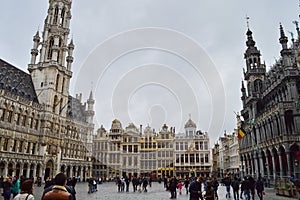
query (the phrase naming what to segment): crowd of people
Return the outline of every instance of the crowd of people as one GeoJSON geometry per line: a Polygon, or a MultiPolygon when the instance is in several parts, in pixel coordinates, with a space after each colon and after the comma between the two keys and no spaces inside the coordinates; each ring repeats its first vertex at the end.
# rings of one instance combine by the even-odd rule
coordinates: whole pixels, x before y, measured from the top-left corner
{"type": "MultiPolygon", "coordinates": [[[[7,177],[3,178],[2,176],[0,179],[0,187],[2,190],[2,195],[4,200],[10,200],[11,198],[14,200],[34,200],[33,190],[35,184],[40,188],[42,184],[41,177],[32,178],[18,177],[16,176],[12,177],[7,177]]],[[[42,200],[55,200],[53,199],[59,200],[61,199],[76,200],[76,193],[75,188],[77,181],[76,177],[71,178],[67,178],[64,173],[60,173],[51,179],[48,177],[45,181],[44,192],[43,190],[42,200]]]]}
{"type": "MultiPolygon", "coordinates": [[[[242,178],[228,174],[224,178],[220,179],[209,177],[185,177],[185,179],[179,179],[175,176],[171,177],[158,178],[158,183],[162,183],[166,191],[170,192],[170,199],[177,199],[177,192],[181,195],[185,193],[189,196],[189,200],[212,200],[219,199],[218,190],[219,186],[221,185],[225,186],[226,190],[225,198],[237,200],[241,199],[248,200],[254,200],[257,194],[258,200],[262,200],[265,194],[264,189],[264,183],[262,178],[260,177],[256,180],[251,176],[246,176],[242,178]]],[[[36,183],[38,187],[41,186],[40,179],[27,178],[14,176],[12,177],[0,178],[0,187],[3,190],[2,195],[5,200],[9,200],[12,198],[15,200],[34,200],[33,190],[34,188],[34,183],[36,183]]],[[[76,194],[75,187],[77,182],[77,178],[67,178],[64,173],[59,173],[51,180],[49,176],[45,181],[44,190],[42,196],[42,200],[57,200],[61,199],[76,200],[76,194]]],[[[140,175],[139,177],[116,177],[115,180],[118,192],[129,192],[130,184],[131,183],[133,192],[148,192],[147,186],[151,187],[153,179],[150,177],[140,175]]],[[[92,193],[97,191],[97,184],[102,183],[101,179],[91,178],[88,181],[88,193],[92,193]]],[[[291,182],[296,185],[300,185],[300,182],[291,177],[291,182]]],[[[224,197],[219,198],[224,200],[224,197]]]]}

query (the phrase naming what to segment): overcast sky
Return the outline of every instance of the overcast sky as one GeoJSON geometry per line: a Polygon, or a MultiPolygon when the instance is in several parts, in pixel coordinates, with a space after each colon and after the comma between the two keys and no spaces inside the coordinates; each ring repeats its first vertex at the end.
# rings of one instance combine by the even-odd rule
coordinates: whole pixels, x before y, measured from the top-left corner
{"type": "MultiPolygon", "coordinates": [[[[249,24],[256,42],[268,67],[279,57],[280,45],[278,41],[279,35],[279,23],[282,23],[287,36],[291,38],[289,31],[295,34],[295,25],[291,22],[298,19],[299,9],[297,0],[282,1],[276,0],[254,0],[250,1],[236,0],[224,1],[180,0],[73,0],[72,7],[71,36],[75,44],[73,69],[73,77],[71,83],[71,95],[82,92],[84,101],[88,97],[90,89],[94,91],[96,115],[95,119],[96,129],[102,124],[106,129],[110,129],[111,121],[115,118],[119,118],[125,128],[131,121],[138,127],[141,123],[144,127],[148,124],[159,131],[164,122],[170,127],[176,127],[176,132],[182,132],[184,124],[188,119],[190,114],[197,125],[197,129],[207,132],[211,135],[211,144],[225,131],[232,132],[236,126],[236,121],[234,113],[241,110],[240,89],[244,64],[243,54],[246,48],[245,44],[247,27],[246,20],[246,15],[250,17],[249,24]]],[[[32,38],[38,29],[42,32],[49,1],[45,0],[10,0],[1,2],[0,23],[0,58],[22,69],[27,72],[27,65],[30,60],[30,50],[33,44],[32,38]]]]}

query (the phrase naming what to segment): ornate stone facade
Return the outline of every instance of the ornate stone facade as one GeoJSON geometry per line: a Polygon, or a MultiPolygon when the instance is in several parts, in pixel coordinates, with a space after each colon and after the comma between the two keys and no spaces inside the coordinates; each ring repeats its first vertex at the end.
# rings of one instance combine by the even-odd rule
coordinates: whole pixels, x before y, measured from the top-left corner
{"type": "Polygon", "coordinates": [[[147,126],[143,131],[141,125],[139,129],[131,122],[124,130],[119,120],[115,119],[112,123],[110,131],[108,132],[102,127],[98,129],[97,134],[94,138],[94,142],[93,155],[95,156],[93,160],[93,176],[112,178],[119,176],[126,176],[130,177],[139,175],[140,174],[152,175],[154,177],[163,176],[165,175],[170,176],[174,176],[174,150],[173,145],[175,133],[175,129],[172,128],[169,130],[167,125],[163,125],[161,130],[157,134],[151,127],[147,126]]]}
{"type": "Polygon", "coordinates": [[[67,44],[68,40],[71,15],[71,0],[54,0],[49,2],[48,14],[45,20],[43,33],[41,39],[38,31],[33,38],[33,47],[31,50],[31,61],[28,67],[30,74],[24,72],[4,61],[0,59],[0,156],[0,172],[2,176],[13,175],[31,177],[40,176],[44,178],[53,176],[60,171],[64,172],[69,176],[80,176],[83,178],[90,177],[92,164],[90,158],[92,151],[92,136],[94,128],[93,120],[94,114],[94,100],[91,92],[87,103],[82,104],[81,95],[77,95],[75,99],[69,93],[70,80],[72,76],[71,68],[73,60],[73,53],[74,45],[72,40],[67,44]]]}
{"type": "Polygon", "coordinates": [[[246,61],[246,67],[244,71],[244,80],[241,87],[243,108],[241,112],[242,117],[239,126],[243,127],[247,133],[245,137],[239,141],[240,155],[242,175],[251,175],[255,177],[262,176],[272,185],[277,178],[289,177],[291,174],[295,174],[297,178],[300,178],[299,161],[300,127],[300,113],[299,100],[300,86],[299,63],[299,29],[297,24],[297,38],[292,38],[291,42],[291,46],[288,46],[288,39],[285,35],[282,25],[280,25],[280,36],[279,41],[282,47],[280,52],[281,57],[267,72],[265,64],[261,62],[260,52],[257,48],[250,29],[247,32],[247,48],[244,57],[246,61]],[[247,84],[245,89],[244,82],[247,84]]]}
{"type": "Polygon", "coordinates": [[[185,133],[180,134],[176,134],[174,141],[174,150],[175,158],[174,162],[175,172],[177,176],[184,178],[187,176],[209,176],[212,169],[210,148],[209,145],[210,145],[209,136],[207,132],[203,132],[199,130],[196,130],[197,128],[196,124],[190,119],[185,123],[185,133]]]}
{"type": "Polygon", "coordinates": [[[207,133],[196,131],[196,125],[190,118],[185,125],[185,134],[175,134],[175,127],[168,128],[165,123],[158,133],[148,125],[143,131],[141,125],[139,129],[131,123],[123,130],[120,121],[115,119],[112,123],[109,133],[102,127],[98,129],[97,134],[94,138],[93,155],[94,155],[93,164],[93,175],[100,177],[113,178],[117,176],[123,176],[127,175],[129,177],[136,176],[140,174],[150,175],[154,178],[174,175],[183,177],[193,171],[195,175],[209,176],[211,171],[212,164],[210,158],[209,138],[207,133]]]}

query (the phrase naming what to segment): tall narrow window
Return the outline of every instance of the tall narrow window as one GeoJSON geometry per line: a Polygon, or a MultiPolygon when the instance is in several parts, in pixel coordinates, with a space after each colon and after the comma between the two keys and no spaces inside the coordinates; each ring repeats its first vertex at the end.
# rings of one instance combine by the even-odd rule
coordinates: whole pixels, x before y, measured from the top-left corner
{"type": "Polygon", "coordinates": [[[20,141],[19,146],[19,150],[17,151],[22,152],[23,150],[23,141],[20,141]]]}
{"type": "Polygon", "coordinates": [[[31,154],[35,155],[33,154],[35,154],[36,144],[34,142],[32,146],[32,150],[31,154]]]}
{"type": "Polygon", "coordinates": [[[54,45],[54,39],[51,37],[49,41],[48,50],[47,59],[50,60],[52,59],[53,49],[52,49],[54,45]]]}
{"type": "Polygon", "coordinates": [[[65,13],[65,8],[63,8],[61,12],[60,25],[63,26],[64,25],[65,13]]]}
{"type": "Polygon", "coordinates": [[[56,82],[56,92],[58,89],[60,77],[59,73],[58,75],[57,73],[56,82]]]}
{"type": "Polygon", "coordinates": [[[54,113],[56,109],[56,105],[57,106],[59,102],[58,103],[58,98],[56,94],[54,97],[53,107],[53,111],[54,113]]]}
{"type": "Polygon", "coordinates": [[[7,138],[4,139],[3,150],[6,151],[8,150],[8,145],[9,139],[7,138]]]}
{"type": "Polygon", "coordinates": [[[53,23],[56,24],[57,24],[58,18],[58,14],[59,10],[57,6],[54,11],[54,19],[53,23]]]}
{"type": "Polygon", "coordinates": [[[16,148],[17,142],[18,141],[14,140],[12,151],[15,152],[16,152],[16,148]]]}
{"type": "Polygon", "coordinates": [[[64,90],[65,78],[63,78],[61,87],[61,91],[63,94],[64,90]]]}
{"type": "Polygon", "coordinates": [[[31,143],[29,141],[27,145],[27,149],[26,153],[29,153],[30,151],[30,147],[31,143]]]}
{"type": "Polygon", "coordinates": [[[62,49],[63,43],[61,38],[59,41],[59,48],[57,56],[57,63],[58,61],[61,65],[63,63],[59,62],[61,57],[62,57],[62,51],[63,53],[62,49]]]}

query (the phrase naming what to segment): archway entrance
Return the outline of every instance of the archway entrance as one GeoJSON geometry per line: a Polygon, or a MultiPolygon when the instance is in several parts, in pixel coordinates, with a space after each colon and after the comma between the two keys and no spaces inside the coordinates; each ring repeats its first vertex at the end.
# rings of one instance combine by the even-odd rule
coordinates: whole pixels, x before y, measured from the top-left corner
{"type": "Polygon", "coordinates": [[[46,165],[45,171],[44,175],[45,173],[44,178],[45,181],[47,178],[48,177],[52,178],[53,177],[53,173],[54,169],[53,167],[54,165],[52,160],[49,160],[46,165]]]}
{"type": "Polygon", "coordinates": [[[0,176],[6,176],[5,165],[5,163],[4,162],[0,162],[0,176]]]}

